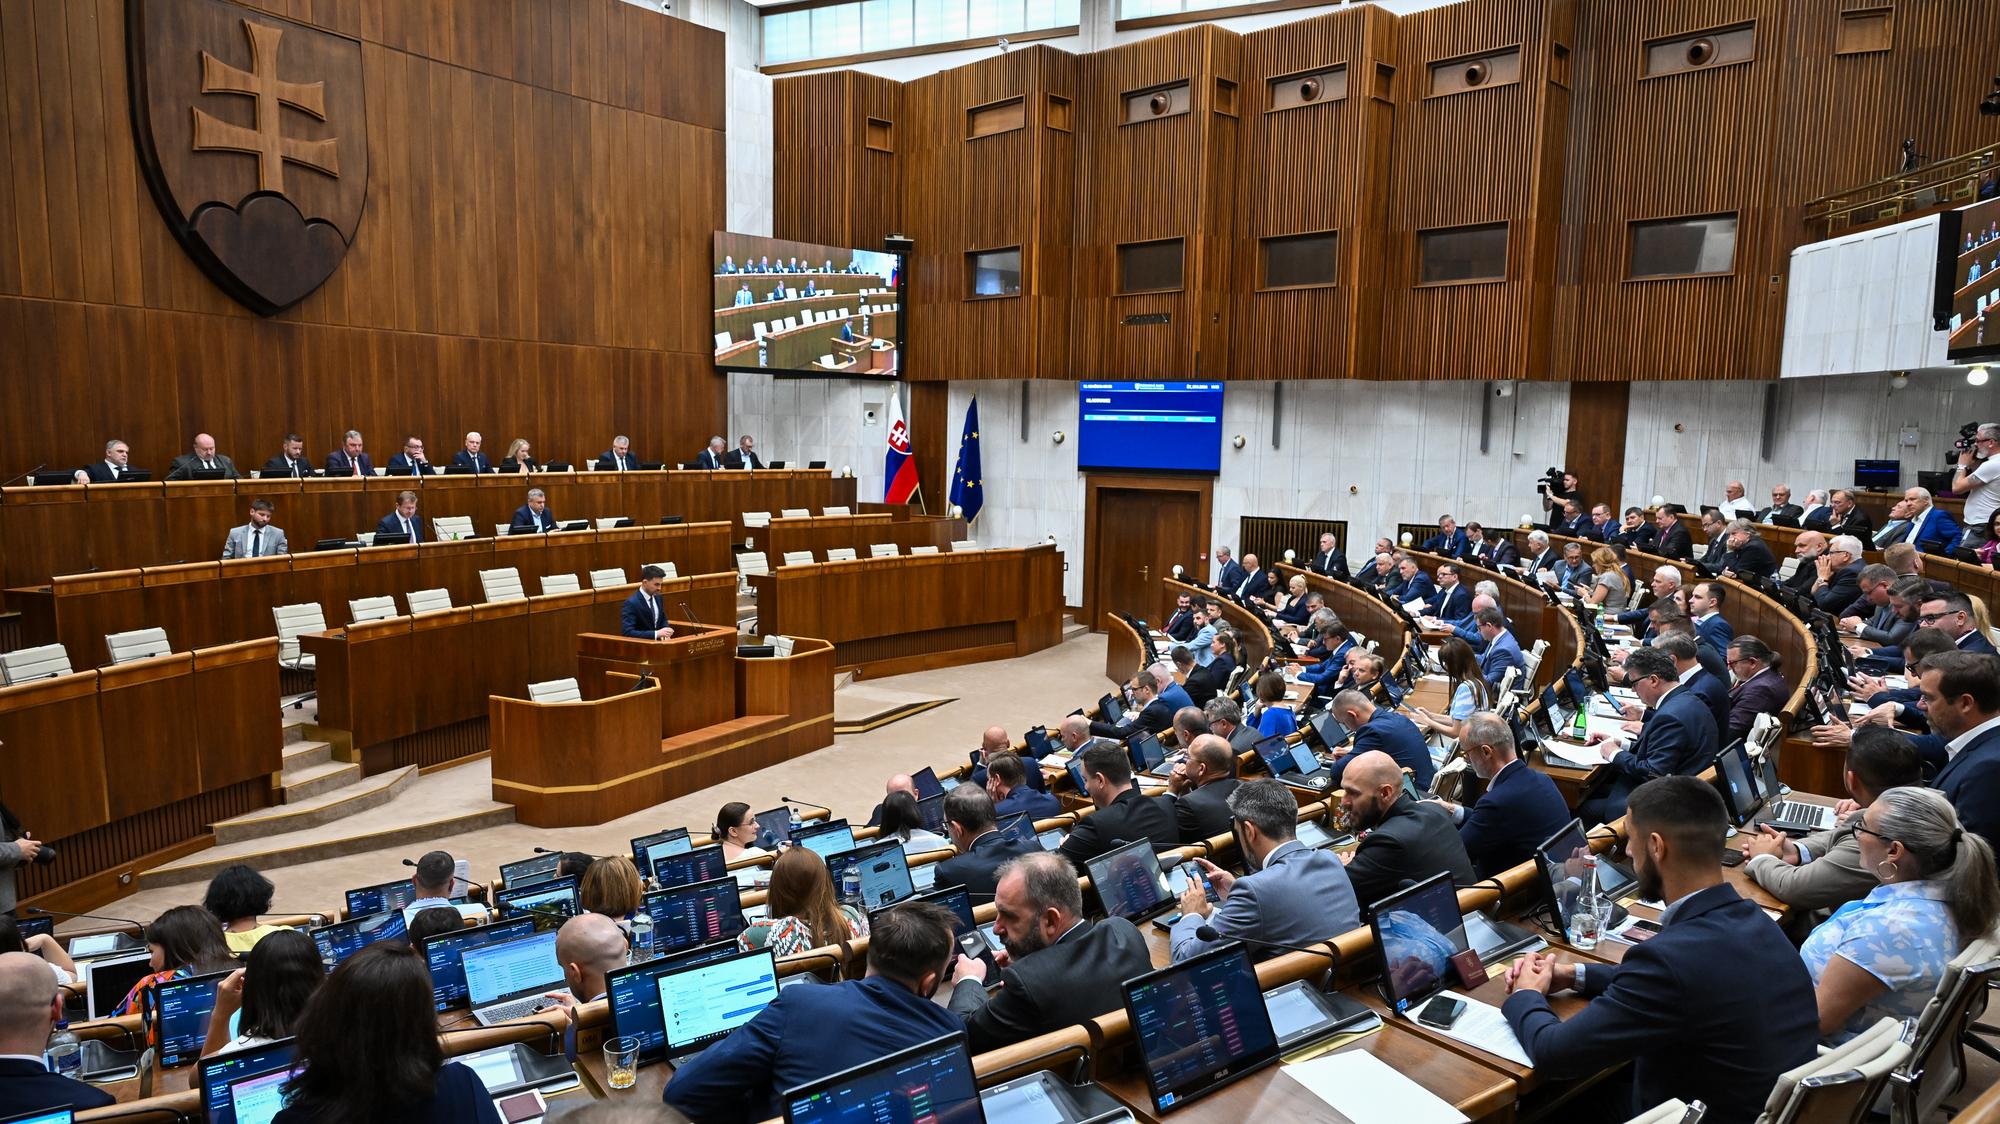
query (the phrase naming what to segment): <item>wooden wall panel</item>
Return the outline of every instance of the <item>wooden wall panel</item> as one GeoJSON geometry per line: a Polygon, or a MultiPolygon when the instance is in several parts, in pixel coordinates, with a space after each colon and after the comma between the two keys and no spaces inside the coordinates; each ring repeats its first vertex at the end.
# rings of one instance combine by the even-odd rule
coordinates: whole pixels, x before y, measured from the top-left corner
{"type": "Polygon", "coordinates": [[[906,128],[901,120],[904,95],[901,83],[856,71],[837,71],[780,80],[774,83],[774,232],[780,237],[878,250],[884,238],[899,231],[903,209],[897,152],[905,143],[906,128]],[[870,119],[887,123],[886,135],[876,133],[871,147],[870,119]]]}
{"type": "Polygon", "coordinates": [[[302,432],[316,458],[348,427],[361,429],[380,464],[414,431],[446,455],[472,427],[498,442],[525,435],[543,459],[572,460],[629,431],[643,452],[676,457],[697,448],[724,415],[724,382],[712,372],[706,258],[724,212],[724,69],[721,33],[614,0],[488,0],[475,4],[408,4],[400,0],[258,0],[247,6],[361,38],[371,162],[367,207],[352,250],[324,288],[278,317],[259,320],[207,281],[168,232],[139,174],[129,119],[122,0],[0,0],[0,320],[7,346],[0,346],[0,442],[12,471],[40,462],[66,467],[94,459],[110,435],[133,442],[135,463],[161,473],[202,429],[246,470],[268,459],[287,430],[302,432]]]}

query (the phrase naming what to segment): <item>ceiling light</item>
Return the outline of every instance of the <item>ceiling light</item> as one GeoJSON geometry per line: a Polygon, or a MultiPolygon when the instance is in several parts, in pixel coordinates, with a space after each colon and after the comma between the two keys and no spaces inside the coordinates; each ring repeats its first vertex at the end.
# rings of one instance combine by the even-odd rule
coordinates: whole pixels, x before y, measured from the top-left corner
{"type": "Polygon", "coordinates": [[[1969,385],[1976,387],[1987,385],[1989,375],[1987,367],[1982,365],[1972,367],[1967,371],[1966,380],[1969,385]]]}

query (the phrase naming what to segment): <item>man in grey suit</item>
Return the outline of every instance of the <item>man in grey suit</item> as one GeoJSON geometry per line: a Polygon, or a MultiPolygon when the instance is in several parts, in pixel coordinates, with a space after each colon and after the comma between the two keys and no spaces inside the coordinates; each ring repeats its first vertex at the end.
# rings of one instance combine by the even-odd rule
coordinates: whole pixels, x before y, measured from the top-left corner
{"type": "Polygon", "coordinates": [[[270,525],[273,507],[269,501],[261,498],[252,501],[249,506],[247,523],[233,528],[229,531],[221,557],[225,560],[288,553],[288,544],[284,530],[270,525]]]}
{"type": "Polygon", "coordinates": [[[196,470],[221,470],[224,479],[237,479],[241,476],[231,458],[217,453],[215,439],[210,435],[202,433],[195,436],[192,453],[176,457],[167,476],[166,480],[190,480],[196,470]]]}
{"type": "MultiPolygon", "coordinates": [[[[1743,871],[1758,885],[1807,916],[1866,897],[1880,882],[1874,871],[1862,862],[1855,826],[1859,821],[1859,810],[1841,816],[1833,828],[1815,832],[1795,841],[1765,824],[1739,839],[1748,858],[1743,871]]],[[[1855,730],[1845,758],[1844,782],[1854,801],[1863,809],[1882,792],[1892,788],[1922,784],[1922,760],[1913,742],[1904,734],[1881,725],[1867,724],[1855,730]]]]}
{"type": "Polygon", "coordinates": [[[1219,695],[1204,705],[1203,712],[1209,722],[1211,733],[1227,739],[1232,750],[1238,754],[1250,750],[1260,738],[1258,728],[1244,724],[1240,705],[1226,696],[1219,695]]]}
{"type": "Polygon", "coordinates": [[[1221,901],[1212,908],[1201,886],[1191,882],[1180,903],[1182,915],[1174,924],[1170,936],[1173,961],[1180,962],[1215,947],[1197,935],[1197,929],[1210,924],[1223,940],[1239,936],[1284,944],[1307,944],[1323,941],[1361,925],[1358,904],[1344,865],[1331,851],[1309,849],[1295,840],[1298,802],[1282,782],[1260,779],[1239,784],[1227,800],[1239,843],[1251,872],[1239,878],[1203,859],[1197,859],[1221,901]]]}
{"type": "Polygon", "coordinates": [[[4,804],[0,804],[0,916],[13,917],[17,903],[15,868],[35,862],[42,851],[43,843],[30,837],[4,804]]]}

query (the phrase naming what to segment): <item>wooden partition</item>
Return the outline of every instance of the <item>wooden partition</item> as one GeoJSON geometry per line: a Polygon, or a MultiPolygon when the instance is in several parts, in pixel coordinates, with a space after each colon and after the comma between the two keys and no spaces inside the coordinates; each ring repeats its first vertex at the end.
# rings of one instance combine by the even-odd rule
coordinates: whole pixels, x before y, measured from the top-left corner
{"type": "Polygon", "coordinates": [[[1274,574],[1285,583],[1295,574],[1304,574],[1310,591],[1322,593],[1327,606],[1331,608],[1349,630],[1359,632],[1369,640],[1377,643],[1377,652],[1392,670],[1399,665],[1407,648],[1407,626],[1391,608],[1376,598],[1346,583],[1283,563],[1273,566],[1274,574]]]}
{"type": "Polygon", "coordinates": [[[1170,604],[1181,595],[1208,597],[1221,608],[1223,617],[1236,631],[1243,648],[1243,665],[1253,670],[1261,667],[1270,654],[1272,647],[1272,639],[1262,620],[1242,605],[1214,596],[1211,591],[1169,578],[1161,579],[1166,592],[1164,601],[1170,604]]]}
{"type": "Polygon", "coordinates": [[[672,561],[681,574],[717,573],[732,569],[729,526],[721,522],[609,529],[340,550],[58,577],[51,585],[10,591],[12,605],[22,613],[24,644],[63,643],[77,667],[104,661],[106,633],[163,626],[175,647],[202,647],[276,635],[272,607],[310,602],[319,604],[329,625],[349,620],[349,599],[389,595],[404,609],[411,590],[444,588],[458,605],[483,600],[479,570],[510,567],[519,570],[524,590],[537,593],[543,575],[574,574],[587,589],[590,569],[618,568],[633,582],[645,564],[672,561]]]}
{"type": "MultiPolygon", "coordinates": [[[[18,869],[19,891],[24,900],[69,886],[87,885],[139,867],[142,861],[206,837],[209,823],[268,804],[271,776],[282,768],[283,735],[278,707],[277,641],[263,640],[136,661],[109,668],[0,688],[0,797],[35,837],[56,843],[57,862],[18,869]]],[[[92,900],[115,897],[106,883],[92,900]]],[[[47,899],[53,909],[73,899],[47,899]]]]}
{"type": "Polygon", "coordinates": [[[834,643],[838,666],[880,675],[1025,655],[1060,642],[1063,605],[1061,583],[1063,555],[1051,545],[1024,548],[981,550],[785,567],[748,579],[757,597],[760,633],[818,637],[834,643]]]}
{"type": "Polygon", "coordinates": [[[931,546],[946,552],[952,542],[967,538],[964,520],[938,516],[920,516],[898,521],[885,513],[844,516],[815,516],[811,518],[773,519],[770,528],[753,532],[754,547],[765,552],[773,568],[781,564],[786,552],[810,551],[818,561],[826,561],[829,548],[853,549],[859,557],[868,557],[874,544],[893,544],[906,556],[914,546],[931,546]]]}
{"type": "Polygon", "coordinates": [[[1538,641],[1547,641],[1549,646],[1532,682],[1523,692],[1524,697],[1533,698],[1544,687],[1557,680],[1578,658],[1582,644],[1582,629],[1567,610],[1550,603],[1540,589],[1501,572],[1419,551],[1408,553],[1427,574],[1433,574],[1439,565],[1451,560],[1458,566],[1461,581],[1469,591],[1482,581],[1493,581],[1500,591],[1499,604],[1524,652],[1538,641]]]}

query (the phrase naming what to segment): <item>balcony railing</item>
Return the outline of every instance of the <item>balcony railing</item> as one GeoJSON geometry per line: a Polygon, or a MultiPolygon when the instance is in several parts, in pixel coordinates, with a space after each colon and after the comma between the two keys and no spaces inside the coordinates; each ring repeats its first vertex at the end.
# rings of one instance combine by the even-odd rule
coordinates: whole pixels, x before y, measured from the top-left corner
{"type": "Polygon", "coordinates": [[[1870,227],[1964,205],[2000,193],[2000,145],[1993,145],[1959,156],[1934,162],[1909,172],[1883,178],[1838,194],[1817,199],[1807,203],[1804,218],[1808,240],[1819,241],[1870,227]]]}

